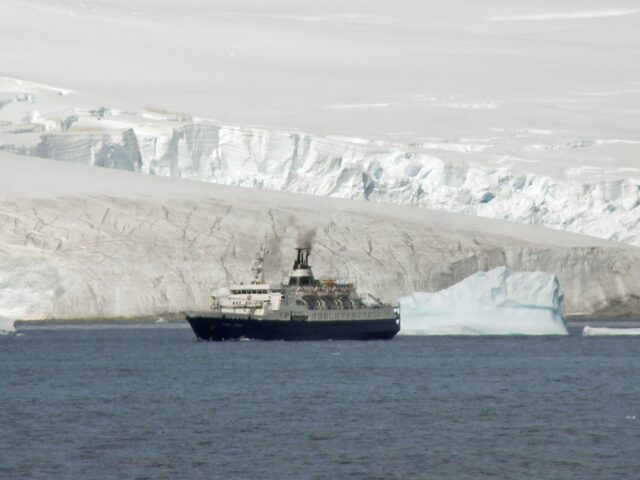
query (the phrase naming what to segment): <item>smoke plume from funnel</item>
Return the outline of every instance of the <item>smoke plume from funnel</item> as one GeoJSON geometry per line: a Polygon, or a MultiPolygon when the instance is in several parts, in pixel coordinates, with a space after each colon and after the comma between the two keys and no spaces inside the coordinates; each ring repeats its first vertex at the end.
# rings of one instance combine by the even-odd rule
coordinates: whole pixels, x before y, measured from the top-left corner
{"type": "Polygon", "coordinates": [[[265,258],[265,274],[266,278],[272,278],[276,281],[280,281],[282,275],[283,275],[287,272],[287,268],[283,268],[282,264],[281,245],[281,241],[276,235],[272,235],[267,238],[267,249],[268,253],[265,258]]]}
{"type": "Polygon", "coordinates": [[[316,230],[314,227],[313,229],[309,229],[302,232],[298,235],[297,242],[297,246],[300,248],[311,248],[315,238],[316,234],[316,230]]]}

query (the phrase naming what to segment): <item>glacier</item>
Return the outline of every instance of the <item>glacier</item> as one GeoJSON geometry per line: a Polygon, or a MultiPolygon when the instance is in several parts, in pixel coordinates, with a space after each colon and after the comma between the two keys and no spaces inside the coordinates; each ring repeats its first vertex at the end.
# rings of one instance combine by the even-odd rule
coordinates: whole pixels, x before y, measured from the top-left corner
{"type": "Polygon", "coordinates": [[[575,1],[560,5],[550,0],[506,6],[501,0],[461,1],[438,9],[431,1],[402,6],[390,0],[366,3],[349,0],[293,3],[288,1],[200,2],[196,11],[172,0],[85,1],[5,0],[2,6],[0,66],[0,278],[14,287],[0,305],[0,315],[25,318],[79,318],[85,316],[132,316],[207,307],[210,290],[241,274],[264,231],[279,235],[272,266],[276,282],[288,267],[288,237],[318,221],[317,259],[329,275],[349,276],[373,293],[392,301],[416,291],[435,292],[480,271],[504,265],[514,271],[544,271],[557,276],[564,289],[567,312],[620,315],[639,311],[640,182],[638,120],[640,93],[635,52],[640,48],[635,8],[613,8],[606,0],[592,0],[586,10],[575,1]],[[21,275],[31,272],[35,276],[20,287],[21,275]],[[593,51],[607,51],[593,64],[593,51]],[[23,299],[35,299],[27,309],[23,299]]]}
{"type": "MultiPolygon", "coordinates": [[[[585,166],[583,170],[566,167],[564,173],[541,172],[526,164],[526,159],[544,155],[544,150],[532,148],[533,138],[522,144],[520,135],[504,132],[490,139],[439,139],[417,145],[411,145],[360,138],[314,135],[301,132],[250,127],[223,125],[189,115],[147,110],[123,111],[115,108],[80,106],[69,91],[4,77],[0,81],[0,96],[3,89],[6,102],[0,113],[0,149],[56,160],[213,183],[377,202],[387,202],[540,225],[640,246],[640,170],[636,167],[607,167],[585,166]]],[[[603,140],[583,142],[567,139],[555,146],[553,155],[588,157],[592,155],[612,155],[621,147],[638,151],[640,141],[603,140]]]]}
{"type": "Polygon", "coordinates": [[[565,320],[564,295],[556,276],[542,272],[514,272],[502,266],[487,272],[478,272],[448,288],[434,293],[418,292],[400,299],[402,321],[400,333],[404,335],[568,335],[565,320]]]}
{"type": "Polygon", "coordinates": [[[250,277],[251,261],[266,232],[270,238],[267,280],[277,283],[286,277],[291,265],[295,240],[301,231],[317,230],[312,257],[315,274],[357,282],[359,290],[391,302],[417,291],[432,292],[446,288],[476,272],[503,266],[515,271],[543,271],[557,276],[564,289],[567,313],[620,315],[640,311],[640,248],[535,226],[417,208],[227,186],[54,161],[0,151],[0,281],[10,294],[0,299],[0,317],[27,319],[75,319],[155,316],[209,308],[211,291],[250,277]]]}
{"type": "Polygon", "coordinates": [[[47,158],[223,184],[408,205],[534,224],[640,246],[640,184],[638,120],[640,90],[634,53],[640,48],[635,7],[613,9],[606,0],[592,0],[586,10],[575,2],[560,5],[550,0],[506,5],[501,0],[463,1],[439,9],[430,1],[400,8],[391,0],[362,4],[353,0],[294,4],[285,0],[200,3],[196,12],[170,0],[136,0],[80,3],[69,0],[7,1],[3,3],[0,58],[0,149],[47,158]],[[593,51],[608,51],[594,67],[593,51]]]}

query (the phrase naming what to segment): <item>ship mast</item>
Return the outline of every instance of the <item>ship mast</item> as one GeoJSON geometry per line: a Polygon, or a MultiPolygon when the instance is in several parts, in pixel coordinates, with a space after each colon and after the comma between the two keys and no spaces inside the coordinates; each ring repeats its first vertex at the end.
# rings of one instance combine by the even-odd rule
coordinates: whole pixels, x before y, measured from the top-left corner
{"type": "Polygon", "coordinates": [[[267,235],[265,234],[264,240],[262,245],[254,260],[252,268],[252,272],[254,276],[253,284],[262,284],[265,282],[264,277],[264,265],[265,257],[268,252],[266,248],[267,240],[267,235]]]}

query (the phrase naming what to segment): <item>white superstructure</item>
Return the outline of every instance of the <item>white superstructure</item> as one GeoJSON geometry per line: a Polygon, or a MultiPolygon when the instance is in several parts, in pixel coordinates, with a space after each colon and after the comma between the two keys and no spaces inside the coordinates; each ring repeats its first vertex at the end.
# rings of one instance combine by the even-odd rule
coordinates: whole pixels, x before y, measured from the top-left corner
{"type": "Polygon", "coordinates": [[[393,307],[382,303],[372,295],[359,296],[353,283],[339,283],[334,280],[316,280],[308,263],[310,247],[297,248],[297,257],[290,276],[288,284],[274,285],[265,283],[263,274],[266,249],[264,244],[254,262],[252,269],[254,278],[251,282],[230,285],[228,294],[213,297],[213,309],[223,314],[246,315],[256,319],[291,321],[289,320],[314,321],[376,320],[394,318],[396,314],[393,307]]]}

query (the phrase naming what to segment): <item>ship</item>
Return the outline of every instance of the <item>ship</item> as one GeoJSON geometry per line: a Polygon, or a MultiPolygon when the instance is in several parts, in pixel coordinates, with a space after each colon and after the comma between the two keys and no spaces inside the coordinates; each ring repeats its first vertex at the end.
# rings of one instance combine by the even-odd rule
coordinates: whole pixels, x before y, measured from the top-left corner
{"type": "Polygon", "coordinates": [[[264,279],[264,266],[266,251],[266,239],[252,265],[253,279],[249,282],[230,285],[223,294],[213,295],[211,310],[203,313],[188,313],[186,318],[198,339],[211,341],[239,340],[244,339],[298,341],[325,340],[379,340],[392,339],[400,330],[400,309],[383,302],[369,294],[363,295],[358,294],[354,284],[330,279],[315,279],[309,260],[311,248],[306,246],[296,248],[296,257],[288,282],[277,285],[267,284],[264,279]]]}

